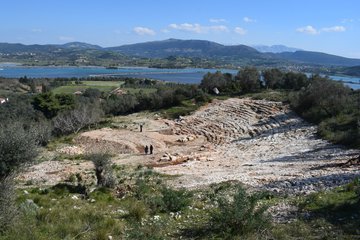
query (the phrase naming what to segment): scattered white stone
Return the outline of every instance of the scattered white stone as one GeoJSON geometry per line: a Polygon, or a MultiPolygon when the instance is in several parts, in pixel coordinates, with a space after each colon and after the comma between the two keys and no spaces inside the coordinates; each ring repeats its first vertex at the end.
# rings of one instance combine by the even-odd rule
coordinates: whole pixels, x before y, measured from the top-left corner
{"type": "Polygon", "coordinates": [[[75,195],[74,194],[71,198],[71,199],[76,200],[80,199],[75,195]]]}
{"type": "Polygon", "coordinates": [[[118,214],[123,215],[127,215],[129,212],[125,210],[119,209],[117,211],[118,214]]]}
{"type": "Polygon", "coordinates": [[[82,154],[84,153],[84,149],[81,148],[77,146],[67,146],[60,149],[57,149],[57,152],[69,155],[77,155],[82,154]]]}

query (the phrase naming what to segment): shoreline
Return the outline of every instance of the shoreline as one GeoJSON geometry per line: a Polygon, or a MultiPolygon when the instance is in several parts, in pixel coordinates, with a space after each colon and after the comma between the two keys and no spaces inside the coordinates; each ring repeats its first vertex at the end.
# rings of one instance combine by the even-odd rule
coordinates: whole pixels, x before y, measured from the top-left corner
{"type": "MultiPolygon", "coordinates": [[[[132,66],[123,66],[116,69],[108,69],[102,66],[65,66],[67,65],[59,66],[28,66],[20,65],[17,63],[5,62],[7,63],[0,63],[0,77],[5,78],[17,78],[25,76],[32,78],[83,78],[106,77],[134,77],[138,76],[142,78],[147,78],[165,81],[183,83],[200,83],[203,75],[204,75],[208,72],[213,72],[217,71],[226,72],[233,74],[237,74],[237,70],[229,69],[223,69],[187,68],[175,69],[155,68],[132,66]],[[169,74],[169,78],[165,76],[169,74]],[[159,75],[157,77],[153,75],[159,75]]],[[[341,82],[354,89],[360,89],[360,77],[340,75],[328,75],[329,78],[335,81],[341,82]]]]}

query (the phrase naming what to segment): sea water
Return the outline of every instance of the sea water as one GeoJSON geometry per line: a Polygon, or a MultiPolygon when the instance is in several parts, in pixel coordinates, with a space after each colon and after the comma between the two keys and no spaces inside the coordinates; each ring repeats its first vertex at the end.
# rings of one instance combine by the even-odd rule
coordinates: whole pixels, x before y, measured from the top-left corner
{"type": "MultiPolygon", "coordinates": [[[[213,73],[219,70],[225,73],[237,74],[237,70],[229,69],[211,69],[195,68],[173,69],[163,69],[140,67],[127,67],[115,69],[109,69],[102,67],[27,67],[9,63],[0,63],[0,77],[11,78],[17,78],[26,76],[32,78],[71,78],[73,77],[78,78],[102,76],[120,76],[127,77],[148,78],[167,81],[171,82],[192,84],[196,84],[200,83],[204,75],[209,72],[213,73]]],[[[328,76],[332,79],[339,81],[343,81],[347,85],[354,89],[360,89],[360,78],[344,76],[328,76]]]]}

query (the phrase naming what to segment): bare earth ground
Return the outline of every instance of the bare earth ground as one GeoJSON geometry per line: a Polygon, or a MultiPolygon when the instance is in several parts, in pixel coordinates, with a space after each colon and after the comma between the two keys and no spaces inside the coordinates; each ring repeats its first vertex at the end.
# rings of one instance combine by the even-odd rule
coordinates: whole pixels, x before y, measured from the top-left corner
{"type": "MultiPolygon", "coordinates": [[[[224,181],[237,180],[253,187],[279,192],[302,194],[340,185],[360,175],[360,166],[341,167],[338,165],[360,154],[360,150],[348,150],[319,139],[316,135],[316,127],[307,123],[294,114],[287,106],[281,103],[262,100],[238,99],[233,98],[224,101],[216,100],[200,109],[193,114],[174,121],[157,118],[154,114],[134,114],[124,117],[116,118],[117,129],[106,128],[82,133],[75,140],[74,146],[67,146],[57,150],[70,155],[88,152],[110,152],[116,154],[113,160],[116,164],[147,165],[153,166],[156,171],[167,174],[179,176],[169,181],[172,186],[180,187],[195,188],[210,184],[224,181]],[[144,145],[154,145],[154,155],[147,155],[143,153],[144,145]],[[144,132],[139,132],[139,124],[144,124],[144,132]]],[[[30,180],[48,185],[54,184],[65,179],[72,173],[91,171],[92,165],[87,161],[77,162],[65,160],[66,161],[46,161],[32,167],[19,178],[24,181],[30,180]]]]}

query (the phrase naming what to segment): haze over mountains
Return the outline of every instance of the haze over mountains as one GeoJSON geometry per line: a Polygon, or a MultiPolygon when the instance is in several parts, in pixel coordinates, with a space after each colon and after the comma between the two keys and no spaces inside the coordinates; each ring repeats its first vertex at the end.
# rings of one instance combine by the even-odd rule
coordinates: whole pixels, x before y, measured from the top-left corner
{"type": "Polygon", "coordinates": [[[274,45],[270,46],[262,45],[252,45],[251,47],[255,48],[257,51],[265,53],[269,52],[271,53],[275,53],[290,52],[303,51],[303,49],[296,48],[290,47],[283,45],[274,45]]]}
{"type": "Polygon", "coordinates": [[[287,62],[297,64],[306,64],[330,66],[353,66],[360,65],[360,59],[354,59],[318,52],[305,51],[294,48],[289,48],[282,45],[277,45],[269,47],[259,46],[255,48],[244,45],[235,45],[227,46],[214,42],[203,40],[190,40],[168,39],[168,40],[139,43],[105,48],[95,45],[79,42],[72,42],[60,45],[53,44],[41,45],[29,45],[5,43],[0,43],[0,54],[3,56],[7,54],[53,54],[61,52],[64,55],[75,52],[78,54],[85,52],[88,54],[95,54],[110,58],[116,56],[131,56],[151,58],[165,58],[172,56],[207,58],[217,58],[234,62],[246,60],[255,64],[260,62],[263,64],[267,62],[270,64],[282,62],[287,62]]]}

